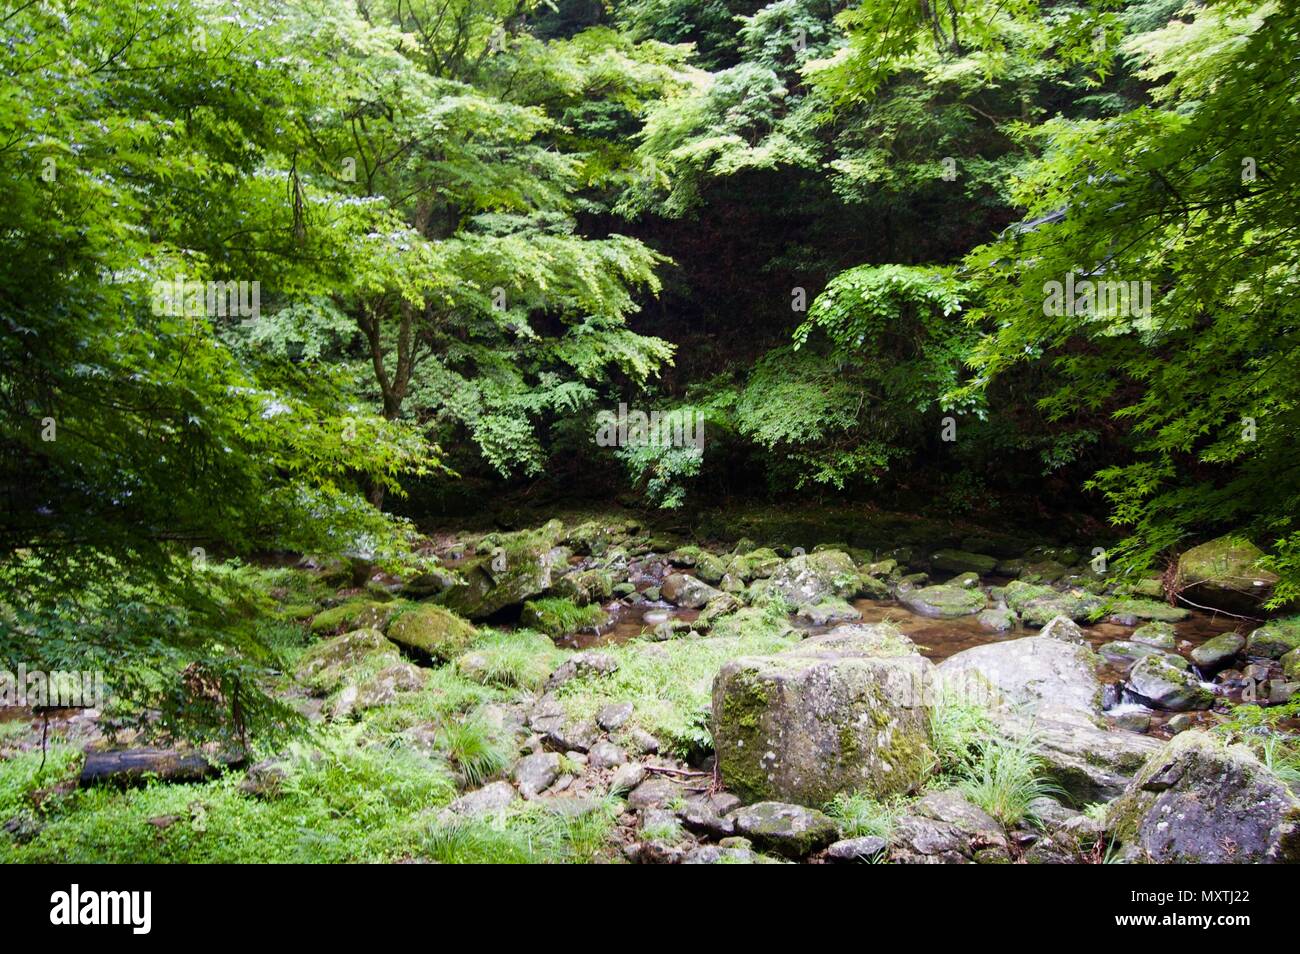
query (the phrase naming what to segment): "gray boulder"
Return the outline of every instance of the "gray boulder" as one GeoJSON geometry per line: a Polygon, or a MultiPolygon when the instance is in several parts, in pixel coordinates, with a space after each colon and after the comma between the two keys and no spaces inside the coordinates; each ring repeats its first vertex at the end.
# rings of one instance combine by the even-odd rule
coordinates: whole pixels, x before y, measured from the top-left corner
{"type": "Polygon", "coordinates": [[[683,608],[700,609],[717,597],[723,596],[722,592],[699,579],[685,574],[675,573],[665,578],[660,589],[662,598],[667,601],[683,608]]]}
{"type": "Polygon", "coordinates": [[[1143,658],[1130,671],[1127,685],[1129,690],[1154,707],[1174,711],[1183,711],[1211,708],[1215,698],[1211,690],[1201,685],[1199,678],[1186,660],[1180,656],[1161,653],[1143,658]]]}
{"type": "Polygon", "coordinates": [[[1246,640],[1244,636],[1236,632],[1219,634],[1193,649],[1190,655],[1193,662],[1205,673],[1211,675],[1230,665],[1246,646],[1246,640]]]}
{"type": "Polygon", "coordinates": [[[914,612],[924,616],[938,618],[953,618],[976,614],[986,607],[987,599],[979,589],[943,584],[914,589],[899,589],[898,599],[914,612]]]}
{"type": "Polygon", "coordinates": [[[832,598],[847,598],[853,596],[861,584],[858,571],[851,557],[838,550],[824,550],[791,558],[783,563],[772,573],[768,586],[791,607],[816,604],[832,598]]]}
{"type": "Polygon", "coordinates": [[[787,858],[799,859],[825,847],[837,839],[839,833],[835,822],[820,811],[800,805],[769,801],[764,801],[738,809],[731,816],[737,832],[750,840],[761,849],[773,851],[787,858]]]}

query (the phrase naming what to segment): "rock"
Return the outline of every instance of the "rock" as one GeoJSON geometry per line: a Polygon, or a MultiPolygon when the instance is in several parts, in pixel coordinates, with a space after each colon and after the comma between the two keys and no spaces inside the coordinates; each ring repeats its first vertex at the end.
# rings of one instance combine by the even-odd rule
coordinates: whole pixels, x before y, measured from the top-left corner
{"type": "Polygon", "coordinates": [[[623,743],[637,753],[643,755],[653,754],[659,752],[660,744],[657,738],[643,729],[635,727],[628,731],[624,732],[621,739],[623,743]]]}
{"type": "Polygon", "coordinates": [[[636,593],[636,589],[635,585],[629,582],[623,582],[615,584],[612,591],[612,595],[616,598],[621,599],[632,596],[636,593]]]}
{"type": "Polygon", "coordinates": [[[1268,600],[1278,580],[1277,575],[1259,566],[1264,553],[1250,542],[1229,536],[1224,536],[1192,548],[1181,555],[1178,563],[1176,583],[1189,600],[1200,605],[1227,611],[1252,612],[1268,600]]]}
{"type": "Polygon", "coordinates": [[[1019,580],[1029,584],[1048,584],[1058,581],[1069,572],[1069,567],[1062,563],[1055,560],[1041,560],[1037,561],[1027,560],[1021,562],[1017,575],[1019,580]]]}
{"type": "Polygon", "coordinates": [[[1148,622],[1134,630],[1131,638],[1133,642],[1155,647],[1159,649],[1170,650],[1175,650],[1175,632],[1173,627],[1169,622],[1148,622]]]}
{"type": "Polygon", "coordinates": [[[567,721],[551,728],[545,733],[545,740],[549,747],[561,751],[575,751],[586,754],[599,738],[599,729],[592,721],[567,721]]]}
{"type": "Polygon", "coordinates": [[[1132,732],[1145,733],[1151,727],[1151,713],[1143,708],[1137,707],[1131,707],[1113,714],[1116,726],[1132,732]]]}
{"type": "Polygon", "coordinates": [[[1140,620],[1147,620],[1173,623],[1187,619],[1190,615],[1190,611],[1184,608],[1172,606],[1162,601],[1145,599],[1123,598],[1114,600],[1106,604],[1107,619],[1126,625],[1133,625],[1140,620]]]}
{"type": "Polygon", "coordinates": [[[1147,657],[1138,662],[1130,672],[1127,685],[1130,691],[1154,707],[1174,711],[1210,708],[1214,702],[1214,694],[1202,685],[1186,660],[1179,656],[1160,654],[1147,657]]]}
{"type": "Polygon", "coordinates": [[[1009,860],[1008,844],[1001,825],[954,789],[929,793],[912,805],[907,814],[896,820],[890,839],[890,859],[902,863],[963,863],[973,861],[1009,860]]]}
{"type": "Polygon", "coordinates": [[[741,603],[736,597],[725,593],[712,599],[698,616],[692,627],[702,632],[707,632],[718,619],[735,612],[741,608],[741,603]]]}
{"type": "Polygon", "coordinates": [[[520,626],[554,638],[561,638],[580,631],[596,629],[608,621],[608,615],[598,603],[580,605],[569,597],[549,597],[538,600],[525,600],[520,616],[520,626]]]}
{"type": "Polygon", "coordinates": [[[606,676],[618,670],[618,664],[610,654],[595,652],[579,652],[574,654],[552,672],[545,685],[547,692],[575,678],[582,678],[592,676],[606,676]]]}
{"type": "Polygon", "coordinates": [[[1018,619],[1014,612],[1006,608],[985,609],[978,614],[977,621],[982,627],[997,632],[1003,632],[1011,630],[1016,626],[1018,619]]]}
{"type": "Polygon", "coordinates": [[[525,757],[519,760],[512,771],[512,778],[518,787],[521,795],[526,799],[534,798],[556,781],[560,774],[561,758],[559,754],[554,752],[539,752],[525,757]]]}
{"type": "Polygon", "coordinates": [[[1150,655],[1165,655],[1164,651],[1150,645],[1131,641],[1120,640],[1106,643],[1100,646],[1097,651],[1104,657],[1114,662],[1119,662],[1126,666],[1132,666],[1138,661],[1150,655]]]}
{"type": "Polygon", "coordinates": [[[1014,580],[1005,588],[1004,596],[1008,606],[1019,614],[1023,622],[1032,626],[1042,626],[1058,616],[1063,616],[1075,622],[1086,621],[1101,609],[1104,603],[1099,597],[1080,591],[1060,592],[1048,586],[1032,584],[1021,580],[1014,580]]]}
{"type": "Polygon", "coordinates": [[[958,575],[947,581],[945,585],[956,586],[969,589],[980,585],[980,579],[979,575],[973,572],[965,572],[958,575]]]}
{"type": "Polygon", "coordinates": [[[281,794],[283,783],[288,777],[288,769],[286,763],[278,759],[269,758],[255,764],[248,769],[245,777],[239,786],[240,791],[251,796],[266,799],[274,799],[281,794]]]}
{"type": "Polygon", "coordinates": [[[1246,639],[1240,633],[1221,633],[1192,650],[1190,655],[1193,662],[1204,674],[1211,675],[1230,665],[1246,645],[1246,639]]]}
{"type": "Polygon", "coordinates": [[[877,796],[907,791],[917,786],[931,769],[933,757],[928,744],[926,691],[933,676],[933,665],[918,654],[914,645],[890,625],[845,625],[774,655],[733,659],[724,664],[713,683],[713,729],[719,770],[728,789],[748,799],[776,798],[821,805],[842,791],[863,791],[877,796]]]}
{"type": "MultiPolygon", "coordinates": [[[[1057,711],[1072,711],[1090,717],[1098,711],[1101,687],[1094,668],[1094,657],[1086,647],[1071,640],[1041,635],[981,645],[954,654],[939,665],[938,673],[945,685],[963,693],[970,699],[987,698],[990,689],[1003,701],[1033,714],[1057,711]]],[[[1068,635],[1069,630],[1057,624],[1053,631],[1068,635]]]]}
{"type": "Polygon", "coordinates": [[[446,809],[452,814],[472,817],[499,812],[509,806],[518,796],[513,786],[507,781],[496,781],[461,796],[451,802],[446,809]]]}
{"type": "Polygon", "coordinates": [[[618,767],[611,778],[609,787],[612,794],[632,790],[640,786],[645,779],[647,772],[644,765],[638,762],[627,762],[618,767]]]}
{"type": "Polygon", "coordinates": [[[651,776],[631,791],[628,797],[628,804],[630,808],[637,810],[663,807],[677,799],[682,793],[678,786],[666,778],[659,776],[651,776]]]}
{"type": "Polygon", "coordinates": [[[726,813],[738,806],[729,806],[725,811],[721,811],[708,796],[695,796],[686,800],[685,804],[678,814],[686,828],[696,833],[719,839],[733,835],[735,831],[735,819],[726,813]]]}
{"type": "Polygon", "coordinates": [[[979,575],[988,575],[994,571],[998,562],[995,557],[953,549],[945,549],[932,554],[930,561],[932,569],[957,573],[972,572],[979,575]]]}
{"type": "Polygon", "coordinates": [[[770,576],[770,589],[792,607],[815,604],[831,598],[847,598],[853,596],[861,584],[856,565],[848,554],[835,550],[823,550],[814,553],[796,556],[781,564],[770,576]]]}
{"type": "Polygon", "coordinates": [[[898,598],[912,611],[925,616],[937,618],[953,618],[975,614],[985,607],[987,601],[985,596],[981,591],[946,585],[934,585],[900,592],[898,598]]]}
{"type": "Polygon", "coordinates": [[[826,851],[826,861],[830,863],[870,863],[887,849],[886,839],[876,836],[863,836],[838,841],[831,844],[826,851]]]}
{"type": "Polygon", "coordinates": [[[625,724],[634,712],[634,703],[626,702],[611,703],[606,705],[599,710],[596,716],[596,721],[599,726],[606,731],[613,731],[625,724]]]}
{"type": "Polygon", "coordinates": [[[488,552],[470,559],[456,569],[463,580],[439,595],[438,599],[451,610],[468,619],[483,619],[501,610],[541,595],[552,586],[555,571],[567,569],[568,549],[555,546],[560,529],[556,520],[540,530],[493,536],[486,541],[488,552]]]}
{"type": "Polygon", "coordinates": [[[1196,723],[1196,716],[1191,713],[1179,713],[1169,719],[1166,725],[1172,734],[1178,734],[1194,727],[1196,723]]]}
{"type": "Polygon", "coordinates": [[[719,557],[706,551],[702,551],[696,565],[696,574],[698,578],[711,585],[719,584],[727,573],[727,564],[719,557]]]}
{"type": "Polygon", "coordinates": [[[756,579],[764,579],[769,577],[782,565],[782,558],[771,548],[761,548],[733,557],[728,567],[728,572],[744,582],[749,583],[756,579]]]}
{"type": "Polygon", "coordinates": [[[297,679],[316,691],[326,693],[337,690],[343,683],[350,671],[363,665],[369,668],[402,661],[397,647],[376,629],[361,629],[329,639],[312,647],[301,657],[296,672],[297,679]]]}
{"type": "Polygon", "coordinates": [[[336,704],[334,714],[336,719],[345,715],[391,704],[396,701],[399,693],[419,691],[423,686],[426,678],[424,670],[403,661],[397,661],[385,667],[357,684],[355,694],[346,709],[336,704]]]}
{"type": "Polygon", "coordinates": [[[1282,665],[1284,675],[1289,679],[1300,679],[1300,647],[1290,651],[1283,655],[1280,661],[1282,665]]]}
{"type": "Polygon", "coordinates": [[[442,607],[431,604],[424,604],[397,617],[389,626],[388,638],[398,644],[443,661],[450,661],[465,651],[477,635],[476,629],[469,623],[442,607]]]}
{"type": "Polygon", "coordinates": [[[1278,659],[1300,646],[1300,616],[1284,620],[1277,620],[1255,630],[1249,635],[1246,645],[1247,655],[1278,659]]]}
{"type": "Polygon", "coordinates": [[[623,750],[613,743],[606,740],[602,740],[590,746],[588,750],[588,764],[595,769],[609,768],[621,765],[627,762],[627,757],[623,750]]]}
{"type": "Polygon", "coordinates": [[[554,598],[567,599],[577,606],[585,606],[602,603],[614,595],[613,577],[609,571],[600,569],[590,569],[584,571],[569,573],[559,578],[549,592],[554,598]]]}
{"type": "Polygon", "coordinates": [[[853,606],[843,599],[829,599],[817,604],[806,604],[799,607],[796,614],[817,626],[823,626],[835,623],[857,621],[861,615],[853,606]]]}
{"type": "Polygon", "coordinates": [[[665,578],[661,587],[661,595],[664,600],[684,608],[698,609],[703,607],[715,598],[725,594],[697,578],[678,573],[674,573],[665,578]]]}
{"type": "Polygon", "coordinates": [[[1243,746],[1228,746],[1203,731],[1186,731],[1178,735],[1145,764],[1107,814],[1107,826],[1124,859],[1160,863],[1300,863],[1300,799],[1243,746]]]}
{"type": "Polygon", "coordinates": [[[313,634],[320,635],[367,629],[383,630],[400,608],[399,604],[369,600],[350,600],[320,612],[313,618],[309,628],[313,634]]]}
{"type": "Polygon", "coordinates": [[[764,801],[738,809],[731,815],[737,832],[748,838],[761,849],[772,850],[785,857],[795,859],[802,858],[828,845],[838,837],[838,829],[834,821],[820,811],[800,805],[771,801],[764,801]]]}

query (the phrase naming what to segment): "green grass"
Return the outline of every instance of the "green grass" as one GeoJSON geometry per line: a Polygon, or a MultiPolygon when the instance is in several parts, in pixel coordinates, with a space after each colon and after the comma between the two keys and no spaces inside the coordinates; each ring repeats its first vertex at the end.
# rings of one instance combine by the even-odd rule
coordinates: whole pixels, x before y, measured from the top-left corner
{"type": "Polygon", "coordinates": [[[606,676],[591,675],[570,680],[556,691],[570,715],[577,719],[591,719],[600,708],[609,702],[630,701],[635,705],[632,723],[652,733],[675,754],[685,756],[712,745],[704,708],[710,700],[713,679],[723,663],[738,656],[770,653],[791,646],[798,638],[788,636],[785,615],[771,612],[750,616],[748,624],[735,635],[715,635],[699,639],[682,639],[656,643],[636,640],[622,645],[601,648],[618,663],[618,670],[606,676]]]}
{"type": "Polygon", "coordinates": [[[1062,793],[1060,788],[1042,777],[1043,764],[1031,739],[1007,740],[992,736],[975,743],[973,755],[966,766],[958,770],[958,787],[969,800],[1007,827],[1024,820],[1035,821],[1030,805],[1036,799],[1042,797],[1059,797],[1062,793]]]}
{"type": "Polygon", "coordinates": [[[554,669],[565,657],[564,651],[557,648],[547,635],[526,630],[510,632],[484,631],[458,663],[458,668],[465,677],[487,685],[533,689],[539,688],[554,669]]]}
{"type": "Polygon", "coordinates": [[[490,818],[458,819],[435,823],[422,841],[422,853],[430,859],[446,864],[470,864],[585,863],[613,858],[611,836],[623,803],[619,799],[608,798],[594,805],[594,809],[575,818],[557,811],[543,801],[525,803],[490,818]]]}
{"type": "Polygon", "coordinates": [[[522,625],[554,637],[560,637],[598,626],[605,622],[607,615],[601,606],[595,603],[579,606],[567,598],[549,597],[525,602],[520,619],[522,625]]]}
{"type": "Polygon", "coordinates": [[[502,737],[479,718],[471,716],[459,719],[449,718],[437,732],[438,748],[459,771],[467,788],[476,788],[500,773],[510,764],[516,752],[512,739],[502,737]]]}
{"type": "Polygon", "coordinates": [[[826,807],[826,813],[838,822],[842,837],[849,838],[876,836],[887,839],[891,836],[895,821],[904,810],[904,803],[899,798],[881,802],[862,793],[840,793],[826,807]]]}
{"type": "Polygon", "coordinates": [[[994,728],[986,710],[979,706],[963,702],[954,694],[940,692],[929,712],[929,725],[932,747],[936,755],[938,770],[942,773],[957,773],[965,769],[976,752],[978,744],[992,734],[994,728]]]}

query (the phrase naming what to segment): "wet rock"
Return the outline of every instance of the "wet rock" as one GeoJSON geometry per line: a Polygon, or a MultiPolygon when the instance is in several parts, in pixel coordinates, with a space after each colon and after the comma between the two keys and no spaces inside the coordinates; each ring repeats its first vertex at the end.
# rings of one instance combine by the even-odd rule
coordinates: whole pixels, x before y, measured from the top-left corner
{"type": "MultiPolygon", "coordinates": [[[[472,817],[499,812],[507,807],[519,797],[512,785],[505,781],[496,781],[460,796],[447,806],[447,811],[453,814],[472,817]]],[[[539,773],[536,780],[540,780],[543,776],[539,773]]]]}
{"type": "Polygon", "coordinates": [[[799,607],[796,614],[817,626],[824,626],[836,623],[856,621],[860,618],[860,613],[850,604],[846,601],[841,599],[830,599],[817,604],[806,604],[799,607]]]}
{"type": "Polygon", "coordinates": [[[388,638],[397,644],[442,661],[450,661],[465,651],[477,635],[476,629],[469,623],[442,607],[430,604],[424,604],[397,617],[389,626],[388,638]]]}
{"type": "Polygon", "coordinates": [[[676,573],[665,578],[661,587],[662,598],[667,601],[683,608],[700,609],[717,597],[725,595],[698,578],[676,573]]]}
{"type": "Polygon", "coordinates": [[[1126,625],[1134,625],[1141,620],[1167,622],[1171,623],[1187,619],[1191,612],[1186,608],[1172,606],[1163,601],[1131,598],[1124,598],[1112,601],[1106,605],[1107,619],[1126,625]]]}
{"type": "Polygon", "coordinates": [[[527,799],[533,798],[549,787],[560,776],[561,762],[560,754],[553,752],[539,752],[525,757],[517,762],[512,771],[512,778],[518,787],[520,794],[527,799]]]}
{"type": "Polygon", "coordinates": [[[1115,714],[1114,718],[1116,726],[1133,732],[1144,733],[1149,730],[1152,720],[1151,713],[1143,709],[1131,708],[1115,714]]]}
{"type": "Polygon", "coordinates": [[[1205,674],[1213,674],[1230,665],[1246,645],[1246,639],[1240,633],[1224,633],[1213,637],[1191,651],[1191,659],[1205,674]]]}
{"type": "Polygon", "coordinates": [[[1155,655],[1165,655],[1164,651],[1153,646],[1147,644],[1124,640],[1119,640],[1106,643],[1100,646],[1097,651],[1101,655],[1112,662],[1119,663],[1127,667],[1148,656],[1155,655]]]}
{"type": "Polygon", "coordinates": [[[627,763],[627,755],[623,750],[613,743],[606,740],[602,740],[590,746],[588,750],[588,763],[592,768],[601,769],[615,767],[627,763]]]}
{"type": "Polygon", "coordinates": [[[985,607],[987,601],[985,596],[981,591],[946,585],[935,585],[899,592],[898,598],[914,612],[925,616],[937,618],[953,618],[975,614],[985,607]]]}
{"type": "Polygon", "coordinates": [[[1107,827],[1126,860],[1162,863],[1300,863],[1300,799],[1243,746],[1227,746],[1207,733],[1189,730],[1177,736],[1150,759],[1107,813],[1107,827]]]}
{"type": "Polygon", "coordinates": [[[1175,632],[1173,627],[1169,622],[1148,622],[1134,630],[1131,638],[1133,642],[1155,647],[1159,649],[1170,650],[1175,650],[1175,632]]]}
{"type": "Polygon", "coordinates": [[[1197,720],[1195,715],[1191,713],[1180,713],[1168,719],[1170,720],[1166,724],[1171,733],[1176,734],[1186,731],[1192,728],[1196,725],[1197,720]]]}
{"type": "Polygon", "coordinates": [[[634,712],[634,703],[626,702],[611,703],[606,705],[599,710],[596,716],[596,722],[603,729],[607,731],[613,731],[625,724],[634,712]]]}
{"type": "Polygon", "coordinates": [[[1018,621],[1016,614],[1008,608],[985,609],[978,614],[977,621],[984,628],[997,632],[1004,632],[1013,629],[1018,621]]]}
{"type": "Polygon", "coordinates": [[[737,658],[724,664],[714,681],[712,700],[714,739],[720,773],[728,789],[748,799],[782,799],[820,805],[843,791],[865,791],[877,796],[906,791],[917,786],[932,768],[925,704],[934,666],[918,654],[914,645],[890,625],[846,625],[771,656],[737,658]]]}
{"type": "Polygon", "coordinates": [[[879,857],[887,848],[886,839],[876,836],[863,836],[838,841],[831,844],[826,851],[826,861],[830,863],[868,863],[879,857]]]}
{"type": "Polygon", "coordinates": [[[990,556],[953,549],[943,549],[932,554],[930,561],[932,569],[957,573],[971,572],[980,575],[992,574],[997,565],[997,559],[990,556]]]}
{"type": "Polygon", "coordinates": [[[791,607],[817,604],[832,598],[847,598],[853,596],[861,584],[857,568],[849,554],[836,550],[823,550],[814,553],[796,556],[781,564],[770,576],[769,589],[779,596],[791,607]]]}
{"type": "Polygon", "coordinates": [[[1228,611],[1251,612],[1258,609],[1271,595],[1278,578],[1275,574],[1262,568],[1259,564],[1264,555],[1260,549],[1247,541],[1224,536],[1195,547],[1180,555],[1177,572],[1177,584],[1190,600],[1201,605],[1228,611]]]}
{"type": "Polygon", "coordinates": [[[1175,711],[1210,708],[1214,702],[1214,694],[1200,683],[1199,679],[1186,660],[1179,656],[1160,654],[1146,657],[1136,664],[1129,674],[1128,683],[1129,690],[1154,707],[1175,711]]]}
{"type": "Polygon", "coordinates": [[[607,676],[618,670],[618,665],[615,659],[607,653],[591,652],[579,652],[571,656],[551,673],[547,680],[545,688],[550,691],[572,679],[593,676],[607,676]]]}
{"type": "Polygon", "coordinates": [[[1300,616],[1284,620],[1277,620],[1255,630],[1249,635],[1246,646],[1247,655],[1277,659],[1300,647],[1300,616]]]}
{"type": "Polygon", "coordinates": [[[773,851],[787,858],[800,859],[832,843],[838,836],[838,828],[833,820],[818,810],[794,804],[769,801],[761,802],[738,809],[730,816],[734,822],[736,831],[749,839],[761,849],[773,851]]]}

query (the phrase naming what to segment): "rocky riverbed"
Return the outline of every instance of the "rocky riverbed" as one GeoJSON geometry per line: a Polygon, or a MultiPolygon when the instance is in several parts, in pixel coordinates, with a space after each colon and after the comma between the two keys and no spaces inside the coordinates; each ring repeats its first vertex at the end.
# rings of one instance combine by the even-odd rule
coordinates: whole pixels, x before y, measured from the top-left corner
{"type": "MultiPolygon", "coordinates": [[[[275,615],[303,633],[274,692],[326,735],[362,752],[409,752],[448,782],[412,807],[413,832],[374,860],[475,860],[474,847],[544,823],[557,834],[552,860],[582,859],[663,863],[892,861],[897,862],[1300,861],[1300,760],[1296,756],[1299,620],[1258,618],[1267,580],[1242,583],[1242,567],[1220,567],[1224,586],[1199,573],[1194,607],[1168,601],[1166,580],[1109,577],[1077,547],[1035,545],[996,535],[894,546],[815,540],[791,545],[788,531],[729,538],[661,533],[626,518],[599,517],[489,533],[445,531],[430,536],[428,550],[438,561],[423,573],[397,578],[359,561],[276,570],[275,615]]],[[[293,801],[324,755],[300,744],[187,786],[237,785],[238,812],[293,801]]],[[[9,851],[37,859],[77,811],[58,802],[76,783],[73,767],[59,781],[24,793],[50,810],[7,804],[9,851]]],[[[56,713],[54,734],[69,750],[107,748],[95,713],[56,713]]],[[[0,735],[0,759],[29,758],[44,726],[38,719],[0,735]]]]}

